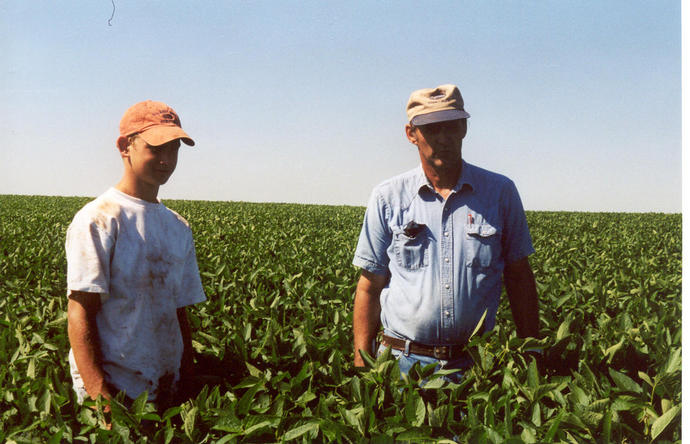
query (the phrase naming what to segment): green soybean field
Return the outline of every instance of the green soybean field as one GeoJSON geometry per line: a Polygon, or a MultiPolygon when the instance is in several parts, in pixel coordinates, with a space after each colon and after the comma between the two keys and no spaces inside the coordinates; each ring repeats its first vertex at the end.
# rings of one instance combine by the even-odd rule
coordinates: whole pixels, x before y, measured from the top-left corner
{"type": "Polygon", "coordinates": [[[215,377],[193,398],[160,412],[141,395],[129,408],[113,402],[110,430],[102,427],[104,416],[100,400],[77,406],[68,367],[64,239],[73,215],[89,198],[2,195],[0,199],[0,425],[0,441],[10,443],[148,442],[217,443],[240,442],[324,442],[601,443],[681,442],[681,214],[527,212],[536,253],[530,257],[539,292],[542,340],[517,338],[507,298],[503,297],[494,331],[473,337],[467,347],[476,363],[459,384],[449,383],[429,367],[416,367],[403,379],[389,353],[367,360],[368,368],[357,372],[352,365],[352,307],[358,270],[350,264],[364,213],[363,207],[166,200],[166,204],[191,222],[201,276],[208,301],[188,309],[197,366],[215,377]],[[524,349],[536,346],[546,349],[540,365],[524,349]]]}

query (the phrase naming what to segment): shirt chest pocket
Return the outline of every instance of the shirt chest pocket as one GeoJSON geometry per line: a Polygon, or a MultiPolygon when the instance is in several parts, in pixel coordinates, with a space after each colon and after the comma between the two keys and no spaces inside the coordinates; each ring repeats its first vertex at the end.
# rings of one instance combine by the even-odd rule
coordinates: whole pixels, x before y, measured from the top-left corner
{"type": "Polygon", "coordinates": [[[467,224],[465,227],[464,250],[464,254],[466,261],[466,265],[472,267],[489,268],[494,267],[500,257],[501,251],[501,231],[492,225],[486,224],[467,224]]]}
{"type": "Polygon", "coordinates": [[[427,228],[426,227],[414,236],[410,236],[406,235],[402,227],[393,229],[393,245],[397,262],[399,266],[409,270],[413,270],[427,267],[429,263],[429,245],[430,241],[427,228]]]}

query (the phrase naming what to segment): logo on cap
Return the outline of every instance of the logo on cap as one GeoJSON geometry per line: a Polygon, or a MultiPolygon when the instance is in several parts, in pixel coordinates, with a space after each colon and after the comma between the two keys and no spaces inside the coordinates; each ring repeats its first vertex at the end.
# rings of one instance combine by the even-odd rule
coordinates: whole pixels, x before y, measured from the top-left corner
{"type": "Polygon", "coordinates": [[[173,124],[179,126],[180,126],[179,120],[178,116],[174,113],[169,111],[164,110],[157,113],[158,117],[160,123],[167,124],[173,124]]]}

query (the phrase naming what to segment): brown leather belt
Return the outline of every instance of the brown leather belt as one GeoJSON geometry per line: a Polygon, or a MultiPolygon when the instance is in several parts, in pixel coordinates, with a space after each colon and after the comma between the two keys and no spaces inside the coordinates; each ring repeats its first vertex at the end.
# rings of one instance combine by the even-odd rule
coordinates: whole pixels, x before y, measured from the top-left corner
{"type": "MultiPolygon", "coordinates": [[[[457,359],[463,357],[471,357],[464,349],[464,346],[460,345],[455,345],[433,346],[414,342],[410,342],[407,350],[409,353],[432,357],[443,360],[457,359]]],[[[382,345],[392,348],[396,350],[406,351],[406,341],[401,339],[396,338],[385,335],[382,335],[382,345]]]]}

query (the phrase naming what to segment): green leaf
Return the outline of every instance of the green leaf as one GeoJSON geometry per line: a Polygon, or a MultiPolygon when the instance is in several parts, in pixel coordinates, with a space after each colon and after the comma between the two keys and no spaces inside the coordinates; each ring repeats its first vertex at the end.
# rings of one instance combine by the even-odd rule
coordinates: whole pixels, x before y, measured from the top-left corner
{"type": "Polygon", "coordinates": [[[269,419],[270,420],[265,420],[251,426],[244,430],[244,434],[246,435],[250,435],[265,428],[269,428],[274,426],[275,424],[275,420],[269,419]]]}
{"type": "Polygon", "coordinates": [[[262,372],[257,368],[248,362],[245,362],[245,365],[249,372],[251,376],[255,377],[256,378],[261,378],[262,372]]]}
{"type": "Polygon", "coordinates": [[[362,420],[364,409],[361,407],[357,407],[349,410],[343,409],[341,412],[342,416],[343,416],[347,423],[354,427],[361,435],[365,435],[364,425],[362,420]]]}
{"type": "Polygon", "coordinates": [[[602,423],[602,439],[604,444],[608,444],[610,442],[611,436],[612,415],[612,411],[609,411],[605,413],[602,423]]]}
{"type": "Polygon", "coordinates": [[[485,426],[484,429],[490,441],[494,443],[503,443],[504,439],[502,435],[497,430],[490,426],[485,426]]]}
{"type": "Polygon", "coordinates": [[[528,369],[527,376],[527,382],[529,387],[534,390],[538,387],[539,383],[539,375],[535,359],[531,359],[528,369]]]}
{"type": "Polygon", "coordinates": [[[297,404],[304,405],[313,400],[317,398],[316,394],[315,394],[311,391],[307,390],[309,391],[305,391],[295,402],[297,404]]]}
{"type": "Polygon", "coordinates": [[[242,396],[237,405],[237,413],[240,415],[246,415],[250,408],[253,400],[257,392],[263,388],[263,384],[258,383],[247,390],[243,396],[242,396]]]}
{"type": "Polygon", "coordinates": [[[424,402],[419,394],[415,391],[410,391],[408,397],[405,407],[405,416],[408,422],[409,423],[416,427],[421,426],[424,422],[426,410],[424,402]]]}
{"type": "Polygon", "coordinates": [[[652,425],[651,430],[651,435],[652,439],[656,439],[666,428],[675,418],[681,410],[681,405],[676,405],[670,409],[665,413],[661,416],[656,419],[652,425]]]}
{"type": "Polygon", "coordinates": [[[505,396],[505,405],[504,422],[504,426],[505,432],[509,435],[513,434],[512,422],[512,418],[511,403],[512,398],[509,394],[505,396]]]}
{"type": "Polygon", "coordinates": [[[569,320],[568,320],[561,323],[556,334],[556,341],[560,341],[566,337],[570,334],[569,330],[571,321],[569,320]]]}
{"type": "Polygon", "coordinates": [[[626,375],[617,371],[612,368],[608,368],[609,374],[618,388],[624,391],[638,393],[642,393],[643,391],[641,387],[636,382],[626,375]]]}
{"type": "Polygon", "coordinates": [[[429,423],[432,427],[436,427],[438,428],[442,427],[447,417],[449,408],[448,405],[442,405],[434,409],[429,405],[429,423]]]}
{"type": "Polygon", "coordinates": [[[137,417],[142,415],[145,409],[148,399],[148,395],[147,391],[143,391],[134,401],[130,409],[137,417]]]}
{"type": "Polygon", "coordinates": [[[361,356],[368,368],[372,368],[376,366],[376,361],[366,350],[360,349],[362,350],[359,350],[361,356]]]}
{"type": "Polygon", "coordinates": [[[643,403],[636,397],[623,395],[615,398],[611,405],[611,411],[630,411],[640,407],[643,403]]]}
{"type": "Polygon", "coordinates": [[[527,424],[521,423],[523,430],[520,435],[520,438],[523,443],[530,444],[537,443],[537,435],[535,429],[527,424]]]}
{"type": "Polygon", "coordinates": [[[66,426],[63,426],[59,428],[57,432],[53,434],[48,442],[48,444],[57,444],[61,443],[64,437],[65,427],[66,426]]]}
{"type": "Polygon", "coordinates": [[[611,363],[615,355],[618,351],[622,349],[625,340],[623,337],[619,342],[610,347],[604,352],[604,356],[608,356],[607,363],[611,363]]]}
{"type": "Polygon", "coordinates": [[[542,422],[541,413],[541,408],[539,403],[534,403],[532,411],[531,420],[532,423],[538,427],[541,426],[542,422]]]}
{"type": "Polygon", "coordinates": [[[164,421],[166,421],[181,413],[182,408],[178,406],[173,407],[169,408],[164,412],[162,419],[164,421]]]}
{"type": "Polygon", "coordinates": [[[654,384],[650,377],[645,373],[641,371],[638,371],[638,377],[644,381],[650,386],[653,387],[654,385],[654,384]]]}
{"type": "Polygon", "coordinates": [[[475,409],[471,399],[467,399],[467,409],[468,413],[467,413],[470,425],[473,427],[477,427],[479,423],[475,409]]]}
{"type": "Polygon", "coordinates": [[[663,370],[664,374],[670,375],[680,370],[682,365],[681,352],[681,348],[677,348],[672,351],[665,365],[663,370]]]}
{"type": "Polygon", "coordinates": [[[27,368],[26,376],[30,379],[35,379],[36,375],[36,362],[34,358],[30,358],[29,361],[27,368]]]}
{"type": "Polygon", "coordinates": [[[112,426],[112,431],[116,433],[124,443],[132,443],[132,440],[130,438],[130,429],[124,425],[118,422],[113,421],[112,426]]]}
{"type": "Polygon", "coordinates": [[[544,442],[553,442],[555,436],[558,431],[560,425],[563,418],[566,414],[564,411],[561,411],[556,418],[546,423],[551,422],[551,424],[544,438],[544,442]]]}
{"type": "Polygon", "coordinates": [[[193,435],[195,428],[196,417],[198,411],[197,407],[192,407],[189,411],[185,412],[184,417],[183,426],[185,433],[190,440],[194,441],[193,435]]]}
{"type": "Polygon", "coordinates": [[[238,433],[242,431],[242,425],[240,420],[232,413],[228,413],[220,417],[212,427],[213,430],[218,430],[230,433],[238,433]]]}
{"type": "Polygon", "coordinates": [[[438,389],[445,386],[449,384],[448,382],[444,380],[441,376],[436,377],[436,373],[424,384],[424,388],[428,390],[434,389],[438,389]]]}
{"type": "Polygon", "coordinates": [[[145,420],[157,422],[162,422],[161,418],[158,414],[151,412],[142,415],[140,419],[145,420]]]}
{"type": "Polygon", "coordinates": [[[319,428],[319,421],[312,421],[305,424],[298,426],[287,431],[283,437],[286,440],[290,440],[295,439],[303,435],[310,433],[314,433],[318,432],[319,428]]]}
{"type": "Polygon", "coordinates": [[[468,339],[470,339],[476,335],[483,327],[484,321],[487,315],[489,309],[485,309],[485,310],[477,324],[468,339]]]}
{"type": "Polygon", "coordinates": [[[92,409],[86,407],[82,407],[78,415],[79,422],[86,425],[93,426],[91,427],[97,426],[98,420],[95,413],[92,409]]]}

